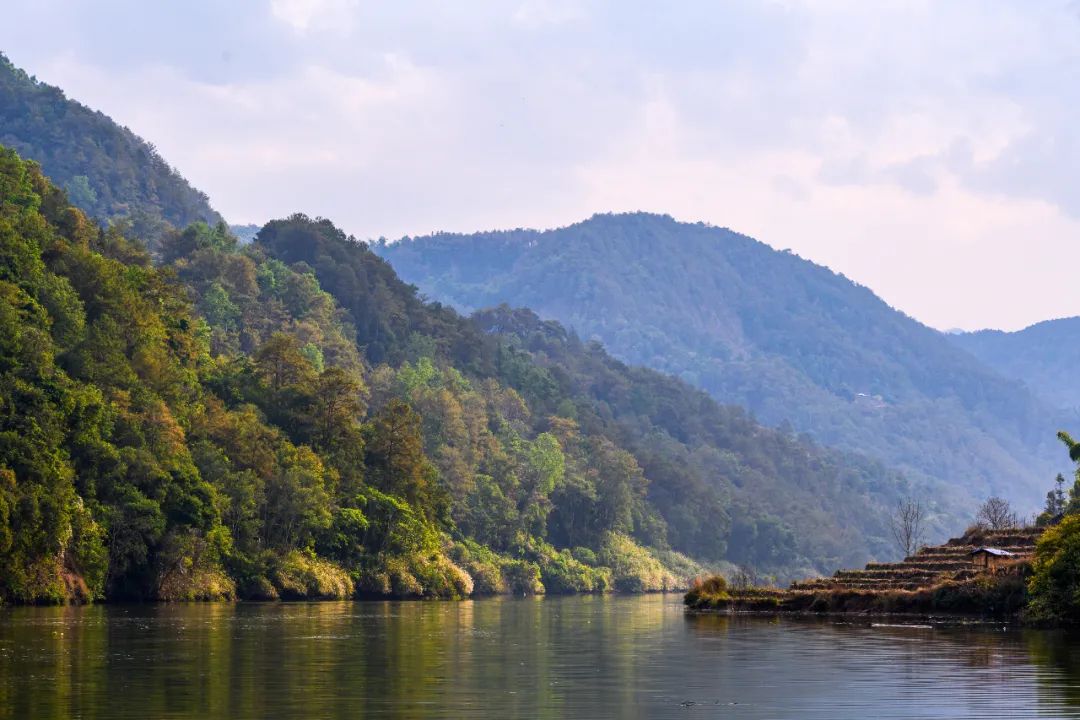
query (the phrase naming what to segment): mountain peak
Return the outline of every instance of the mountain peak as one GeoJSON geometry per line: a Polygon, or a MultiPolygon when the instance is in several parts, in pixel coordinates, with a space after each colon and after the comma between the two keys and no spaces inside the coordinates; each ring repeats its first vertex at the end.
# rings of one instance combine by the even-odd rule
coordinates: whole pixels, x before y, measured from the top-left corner
{"type": "Polygon", "coordinates": [[[679,376],[724,401],[742,404],[771,425],[787,421],[827,444],[868,452],[917,476],[959,483],[980,494],[999,492],[1021,496],[1020,488],[1037,489],[1053,466],[1053,413],[1019,382],[1000,376],[938,332],[897,311],[867,289],[819,265],[727,229],[646,212],[599,213],[579,223],[552,230],[431,236],[377,249],[403,277],[433,297],[468,311],[504,304],[531,307],[543,318],[559,320],[585,338],[601,340],[617,357],[679,376]],[[999,418],[984,415],[988,402],[1000,409],[999,418]],[[881,397],[871,409],[864,397],[881,397]]]}

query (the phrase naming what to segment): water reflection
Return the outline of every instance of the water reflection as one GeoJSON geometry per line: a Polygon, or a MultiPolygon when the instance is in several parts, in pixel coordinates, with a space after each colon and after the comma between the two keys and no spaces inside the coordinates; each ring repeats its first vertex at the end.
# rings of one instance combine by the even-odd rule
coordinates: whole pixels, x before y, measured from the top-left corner
{"type": "Polygon", "coordinates": [[[1080,717],[1080,647],[1068,633],[987,627],[923,628],[720,616],[684,616],[676,597],[501,599],[447,603],[351,603],[200,605],[9,609],[0,614],[0,718],[302,717],[353,718],[571,717],[594,718],[709,717],[760,718],[1080,717]]]}

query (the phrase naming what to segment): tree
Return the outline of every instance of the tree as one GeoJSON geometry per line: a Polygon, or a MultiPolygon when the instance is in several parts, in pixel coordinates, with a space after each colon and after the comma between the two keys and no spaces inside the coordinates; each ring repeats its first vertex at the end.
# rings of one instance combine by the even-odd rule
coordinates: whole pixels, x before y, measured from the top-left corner
{"type": "Polygon", "coordinates": [[[310,382],[313,376],[313,368],[303,353],[299,342],[293,337],[281,332],[275,332],[267,342],[256,352],[254,357],[256,370],[260,376],[269,386],[274,393],[285,387],[310,382]]]}
{"type": "MultiPolygon", "coordinates": [[[[1058,439],[1068,447],[1070,459],[1080,464],[1080,443],[1074,440],[1068,432],[1064,431],[1059,431],[1057,435],[1058,439]]],[[[1080,477],[1080,466],[1077,470],[1078,477],[1080,477]]]]}
{"type": "Polygon", "coordinates": [[[1016,527],[1020,524],[1018,516],[1012,509],[1007,500],[996,496],[989,498],[981,505],[976,514],[976,524],[987,529],[997,531],[1016,527]]]}
{"type": "Polygon", "coordinates": [[[438,483],[437,471],[424,454],[420,418],[408,404],[394,398],[383,408],[367,429],[365,447],[369,483],[382,492],[404,498],[409,504],[417,508],[430,520],[445,520],[448,513],[448,497],[438,483]]]}
{"type": "Polygon", "coordinates": [[[890,520],[890,527],[897,546],[906,558],[911,555],[921,546],[923,541],[925,518],[925,509],[921,501],[915,498],[907,497],[899,501],[890,520]]]}
{"type": "Polygon", "coordinates": [[[1055,479],[1055,487],[1047,493],[1044,510],[1038,517],[1035,523],[1039,526],[1044,526],[1053,524],[1059,521],[1065,513],[1068,503],[1068,497],[1064,489],[1065,478],[1060,472],[1055,479]]]}
{"type": "Polygon", "coordinates": [[[518,509],[527,531],[542,537],[546,534],[546,520],[551,507],[550,497],[556,486],[565,476],[565,457],[557,439],[551,433],[540,433],[532,443],[528,443],[522,448],[524,456],[520,474],[522,498],[518,502],[518,509]]]}
{"type": "Polygon", "coordinates": [[[272,549],[283,551],[308,548],[312,545],[317,534],[330,526],[332,519],[326,474],[322,461],[311,449],[304,446],[296,447],[283,443],[279,453],[280,469],[267,478],[261,508],[263,545],[272,549]]]}
{"type": "Polygon", "coordinates": [[[1068,447],[1070,459],[1077,464],[1077,468],[1075,472],[1075,481],[1069,493],[1069,499],[1065,506],[1063,511],[1064,515],[1070,515],[1080,512],[1080,443],[1076,442],[1067,431],[1059,431],[1058,438],[1068,447]]]}
{"type": "Polygon", "coordinates": [[[743,565],[744,566],[737,566],[735,571],[731,579],[730,585],[733,589],[740,590],[746,590],[757,586],[761,583],[756,572],[752,567],[743,565]]]}
{"type": "Polygon", "coordinates": [[[1033,616],[1047,618],[1062,618],[1074,620],[1080,617],[1080,516],[1067,516],[1061,523],[1046,530],[1037,542],[1033,563],[1033,574],[1029,584],[1031,598],[1030,611],[1033,616]]]}
{"type": "Polygon", "coordinates": [[[355,444],[360,442],[353,431],[358,427],[358,421],[366,409],[363,400],[364,387],[361,378],[341,368],[328,368],[316,378],[309,422],[312,427],[311,438],[316,449],[326,452],[337,452],[346,441],[355,444]]]}

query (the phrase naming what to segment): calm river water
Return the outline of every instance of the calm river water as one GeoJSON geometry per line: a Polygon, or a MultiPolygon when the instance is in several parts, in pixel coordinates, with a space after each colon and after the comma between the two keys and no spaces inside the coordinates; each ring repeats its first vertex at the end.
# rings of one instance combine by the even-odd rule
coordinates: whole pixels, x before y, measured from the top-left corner
{"type": "Polygon", "coordinates": [[[1057,632],[980,627],[954,628],[885,627],[856,623],[685,616],[676,596],[497,599],[459,602],[395,602],[141,606],[6,609],[0,612],[0,717],[11,718],[720,718],[1080,718],[1080,638],[1057,632]]]}

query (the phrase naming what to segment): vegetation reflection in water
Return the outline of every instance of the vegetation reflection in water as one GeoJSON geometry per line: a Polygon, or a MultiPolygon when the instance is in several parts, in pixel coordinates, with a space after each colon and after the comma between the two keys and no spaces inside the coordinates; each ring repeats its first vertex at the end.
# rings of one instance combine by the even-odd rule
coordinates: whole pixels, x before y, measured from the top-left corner
{"type": "Polygon", "coordinates": [[[647,596],[498,599],[447,603],[387,602],[276,604],[205,604],[11,609],[0,616],[0,714],[9,718],[308,717],[448,718],[469,717],[736,717],[740,718],[973,717],[1080,717],[1080,656],[1066,633],[986,627],[920,628],[720,616],[684,616],[675,597],[647,596]]]}

